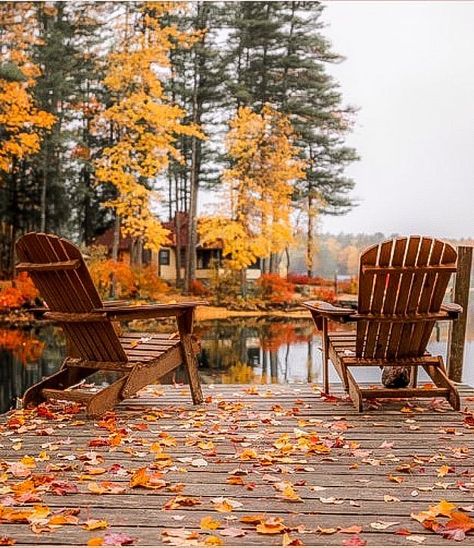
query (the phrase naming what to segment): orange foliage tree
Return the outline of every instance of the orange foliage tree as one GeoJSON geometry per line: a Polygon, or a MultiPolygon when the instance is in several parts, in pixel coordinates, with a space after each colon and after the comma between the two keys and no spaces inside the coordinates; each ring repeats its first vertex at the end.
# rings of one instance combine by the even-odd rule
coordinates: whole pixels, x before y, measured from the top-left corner
{"type": "Polygon", "coordinates": [[[117,197],[105,203],[120,217],[122,233],[140,241],[146,249],[158,250],[167,240],[168,231],[163,227],[154,214],[154,206],[158,201],[158,195],[153,189],[157,179],[168,165],[169,157],[183,161],[175,144],[179,136],[204,137],[196,126],[182,123],[186,111],[170,102],[164,91],[162,81],[170,66],[170,52],[177,45],[193,44],[193,36],[182,32],[174,25],[164,23],[164,17],[178,8],[174,2],[145,2],[137,9],[130,9],[127,4],[117,30],[118,42],[108,58],[108,68],[104,83],[112,96],[113,104],[100,115],[96,122],[98,127],[111,127],[115,143],[104,149],[96,164],[96,177],[99,183],[112,184],[117,192],[117,197]]]}
{"type": "Polygon", "coordinates": [[[39,296],[39,294],[30,277],[25,272],[21,272],[12,282],[4,282],[0,288],[0,311],[6,311],[19,308],[26,304],[33,304],[35,299],[39,296]]]}
{"type": "Polygon", "coordinates": [[[128,263],[106,259],[96,258],[90,262],[89,269],[93,280],[100,294],[104,298],[110,297],[111,291],[111,285],[115,284],[115,296],[122,298],[132,298],[139,297],[152,300],[156,300],[169,291],[169,287],[156,273],[152,265],[139,268],[134,268],[128,263]]]}
{"type": "Polygon", "coordinates": [[[269,301],[276,304],[283,304],[288,303],[292,300],[294,291],[294,285],[286,279],[281,277],[277,274],[263,274],[257,281],[257,287],[259,288],[261,296],[265,301],[269,301]]]}
{"type": "Polygon", "coordinates": [[[34,103],[31,92],[39,72],[38,67],[32,63],[28,55],[28,48],[36,41],[34,29],[34,19],[30,2],[5,2],[0,4],[0,37],[2,45],[0,49],[0,62],[1,66],[0,77],[0,171],[9,174],[15,169],[18,161],[39,151],[42,136],[43,132],[51,128],[55,120],[53,115],[37,108],[34,103]]]}

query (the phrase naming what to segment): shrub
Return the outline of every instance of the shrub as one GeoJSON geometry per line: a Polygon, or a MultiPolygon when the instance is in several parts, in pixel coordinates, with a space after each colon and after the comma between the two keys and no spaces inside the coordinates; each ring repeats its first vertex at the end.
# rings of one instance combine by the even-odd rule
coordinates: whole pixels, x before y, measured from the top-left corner
{"type": "Polygon", "coordinates": [[[358,293],[358,283],[356,278],[351,278],[350,280],[338,282],[338,293],[343,293],[355,295],[358,293]]]}
{"type": "Polygon", "coordinates": [[[128,263],[115,261],[111,259],[103,260],[98,259],[91,262],[89,268],[93,281],[97,288],[102,298],[110,297],[111,291],[111,286],[113,282],[113,277],[115,277],[116,297],[126,298],[135,296],[137,291],[135,274],[128,263]]]}
{"type": "Polygon", "coordinates": [[[315,300],[323,301],[325,302],[332,303],[336,302],[336,295],[333,289],[321,288],[317,289],[311,293],[311,298],[315,300]]]}
{"type": "Polygon", "coordinates": [[[208,296],[210,292],[208,288],[199,280],[192,280],[191,285],[191,293],[196,296],[208,296]]]}
{"type": "Polygon", "coordinates": [[[329,279],[325,279],[320,277],[309,277],[308,275],[296,274],[291,273],[287,275],[287,280],[292,283],[296,285],[314,285],[330,287],[334,285],[334,281],[329,279]]]}
{"type": "Polygon", "coordinates": [[[287,303],[292,300],[294,291],[294,285],[286,279],[281,277],[277,274],[263,274],[257,281],[257,286],[260,291],[260,295],[262,299],[271,301],[272,303],[279,304],[287,303]]]}
{"type": "Polygon", "coordinates": [[[21,308],[22,306],[34,304],[35,299],[38,298],[39,294],[31,279],[26,272],[21,272],[15,279],[9,282],[6,282],[0,290],[0,310],[9,310],[21,308]]]}
{"type": "Polygon", "coordinates": [[[152,300],[158,300],[161,296],[169,291],[169,287],[167,283],[162,280],[157,274],[154,267],[151,265],[140,268],[140,271],[136,270],[134,272],[136,280],[136,283],[140,297],[143,297],[152,300]]]}

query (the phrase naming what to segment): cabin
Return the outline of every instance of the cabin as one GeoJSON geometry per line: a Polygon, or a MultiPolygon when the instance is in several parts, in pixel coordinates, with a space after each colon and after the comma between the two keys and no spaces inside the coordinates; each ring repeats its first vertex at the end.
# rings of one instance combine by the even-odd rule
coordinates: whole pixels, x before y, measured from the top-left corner
{"type": "MultiPolygon", "coordinates": [[[[185,264],[189,225],[187,212],[180,212],[170,221],[162,223],[164,227],[170,231],[169,238],[169,244],[162,247],[157,253],[142,248],[142,265],[155,265],[157,273],[161,278],[171,284],[176,284],[177,274],[177,260],[178,252],[180,253],[181,265],[185,264]]],[[[222,263],[222,246],[218,245],[212,246],[205,246],[198,242],[196,250],[196,279],[204,282],[211,279],[215,272],[216,266],[223,274],[222,263]]],[[[134,248],[135,243],[131,237],[120,235],[118,255],[120,261],[129,261],[132,254],[136,252],[134,248]]],[[[112,227],[96,238],[94,243],[106,247],[110,256],[112,254],[114,231],[112,227]]],[[[262,273],[260,259],[246,270],[246,277],[249,282],[259,279],[262,273]]],[[[287,270],[285,264],[280,264],[279,272],[280,276],[286,276],[287,270]]],[[[181,279],[184,279],[184,267],[181,267],[181,279]]]]}

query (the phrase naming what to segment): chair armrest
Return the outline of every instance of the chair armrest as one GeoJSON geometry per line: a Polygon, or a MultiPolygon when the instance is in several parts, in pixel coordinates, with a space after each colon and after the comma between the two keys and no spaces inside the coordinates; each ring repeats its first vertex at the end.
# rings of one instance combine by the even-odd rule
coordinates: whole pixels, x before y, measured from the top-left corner
{"type": "Polygon", "coordinates": [[[342,323],[350,322],[355,320],[353,317],[356,312],[353,309],[344,307],[338,307],[322,301],[309,301],[302,304],[310,310],[318,328],[320,328],[320,320],[319,323],[316,319],[325,318],[342,323]]]}
{"type": "Polygon", "coordinates": [[[195,301],[191,302],[184,302],[176,303],[141,305],[117,306],[109,306],[93,310],[96,312],[104,312],[107,318],[113,321],[124,321],[140,319],[149,319],[172,316],[179,316],[185,312],[198,306],[208,305],[207,301],[195,301]]]}
{"type": "Polygon", "coordinates": [[[130,302],[130,301],[124,299],[122,300],[111,300],[103,301],[103,306],[106,308],[120,306],[129,306],[130,302]]]}
{"type": "Polygon", "coordinates": [[[456,303],[442,303],[441,308],[441,310],[448,313],[449,318],[454,319],[458,319],[460,315],[463,311],[463,307],[460,305],[456,303]]]}

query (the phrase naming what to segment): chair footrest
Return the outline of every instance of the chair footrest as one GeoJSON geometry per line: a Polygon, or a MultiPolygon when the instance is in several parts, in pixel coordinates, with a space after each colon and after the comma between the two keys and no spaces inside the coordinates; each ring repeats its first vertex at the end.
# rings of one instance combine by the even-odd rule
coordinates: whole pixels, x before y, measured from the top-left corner
{"type": "Polygon", "coordinates": [[[367,399],[384,398],[401,398],[420,397],[424,398],[441,397],[446,397],[451,391],[447,388],[430,388],[426,389],[418,388],[375,388],[371,389],[362,389],[360,390],[362,397],[367,399]]]}
{"type": "Polygon", "coordinates": [[[79,390],[65,390],[46,388],[41,391],[42,396],[47,399],[74,401],[85,403],[92,399],[97,393],[86,392],[79,390]]]}

